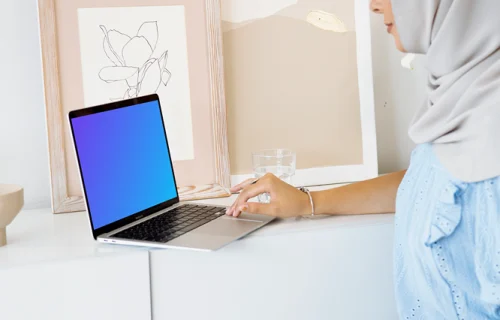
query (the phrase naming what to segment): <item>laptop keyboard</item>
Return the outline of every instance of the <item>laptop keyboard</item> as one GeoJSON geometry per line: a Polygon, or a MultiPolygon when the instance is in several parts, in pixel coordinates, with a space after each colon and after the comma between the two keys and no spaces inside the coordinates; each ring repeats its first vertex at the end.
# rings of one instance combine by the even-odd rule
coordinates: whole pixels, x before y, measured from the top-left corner
{"type": "Polygon", "coordinates": [[[223,215],[225,209],[220,207],[195,205],[187,204],[176,208],[116,234],[111,237],[119,238],[158,242],[168,242],[223,215]]]}

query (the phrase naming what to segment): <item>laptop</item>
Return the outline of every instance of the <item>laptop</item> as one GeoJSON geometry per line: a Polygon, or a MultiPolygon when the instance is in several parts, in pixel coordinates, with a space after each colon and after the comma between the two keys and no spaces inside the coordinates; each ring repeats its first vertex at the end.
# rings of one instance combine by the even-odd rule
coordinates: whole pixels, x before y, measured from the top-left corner
{"type": "Polygon", "coordinates": [[[68,115],[90,224],[94,240],[105,243],[164,248],[177,248],[210,251],[218,249],[242,237],[272,221],[272,217],[244,213],[238,218],[225,216],[225,207],[180,202],[159,97],[155,94],[72,111],[68,115]]]}

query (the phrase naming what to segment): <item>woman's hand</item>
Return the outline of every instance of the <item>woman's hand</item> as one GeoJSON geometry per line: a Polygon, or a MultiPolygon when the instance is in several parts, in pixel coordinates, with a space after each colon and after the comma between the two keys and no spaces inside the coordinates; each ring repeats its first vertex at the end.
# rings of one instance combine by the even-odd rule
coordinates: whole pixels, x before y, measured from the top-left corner
{"type": "Polygon", "coordinates": [[[237,192],[241,191],[237,199],[232,206],[228,208],[226,214],[237,217],[243,212],[258,214],[262,214],[285,218],[311,214],[311,208],[309,198],[307,194],[284,182],[272,174],[267,174],[254,183],[255,179],[250,179],[232,188],[231,192],[237,192]],[[248,202],[250,199],[267,192],[270,196],[270,203],[262,203],[248,202]]]}
{"type": "MultiPolygon", "coordinates": [[[[347,185],[327,190],[311,193],[315,209],[315,214],[320,215],[326,214],[330,215],[343,214],[370,214],[391,213],[395,212],[395,200],[398,188],[406,172],[400,171],[373,179],[347,185]]],[[[227,215],[239,216],[242,211],[250,213],[270,215],[283,218],[294,217],[304,215],[310,215],[312,211],[308,195],[288,184],[271,174],[267,174],[254,184],[255,179],[250,179],[232,188],[231,192],[241,192],[234,204],[227,211],[227,215]],[[248,200],[263,193],[269,193],[272,201],[268,204],[248,202],[248,200]]]]}

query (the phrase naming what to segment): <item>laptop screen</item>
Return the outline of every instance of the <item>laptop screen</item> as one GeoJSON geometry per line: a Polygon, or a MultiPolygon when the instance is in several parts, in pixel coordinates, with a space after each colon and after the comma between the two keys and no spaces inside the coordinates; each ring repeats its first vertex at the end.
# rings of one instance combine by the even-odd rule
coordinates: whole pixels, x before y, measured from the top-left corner
{"type": "Polygon", "coordinates": [[[159,104],[158,100],[76,117],[70,117],[76,149],[81,171],[89,213],[94,230],[101,228],[160,204],[178,197],[175,180],[159,104]]]}

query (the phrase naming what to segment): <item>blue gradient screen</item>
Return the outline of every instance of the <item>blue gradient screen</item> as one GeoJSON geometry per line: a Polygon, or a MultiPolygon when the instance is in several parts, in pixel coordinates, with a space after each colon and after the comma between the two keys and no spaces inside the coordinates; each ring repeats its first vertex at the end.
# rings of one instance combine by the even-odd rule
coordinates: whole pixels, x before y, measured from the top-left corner
{"type": "Polygon", "coordinates": [[[97,229],[159,204],[177,197],[177,193],[159,105],[157,101],[145,103],[75,118],[72,119],[72,126],[83,178],[84,185],[93,227],[97,229]]]}

